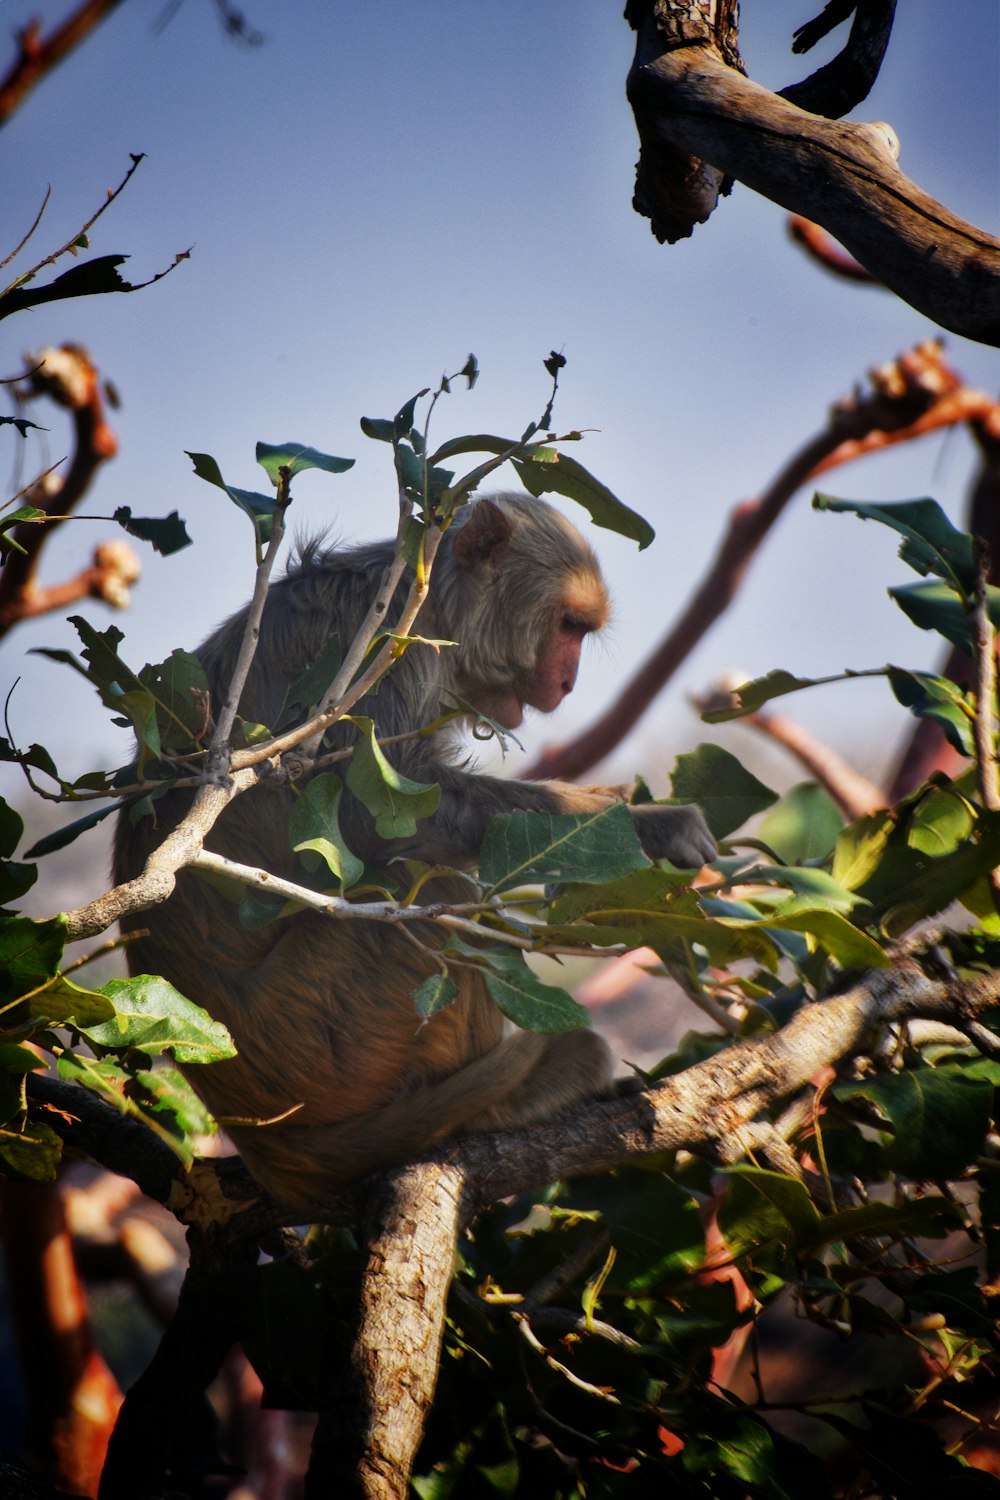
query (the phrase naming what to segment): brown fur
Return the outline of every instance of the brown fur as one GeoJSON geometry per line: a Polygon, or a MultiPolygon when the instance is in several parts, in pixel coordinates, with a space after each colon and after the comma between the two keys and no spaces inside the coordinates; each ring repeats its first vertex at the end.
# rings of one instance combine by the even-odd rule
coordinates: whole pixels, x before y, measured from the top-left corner
{"type": "MultiPolygon", "coordinates": [[[[608,1086],[610,1054],[599,1037],[586,1030],[551,1037],[507,1030],[477,970],[455,967],[459,998],[425,1024],[414,1013],[411,991],[437,967],[405,934],[384,924],[327,920],[307,911],[252,931],[240,926],[233,904],[193,872],[183,872],[171,900],[126,924],[149,932],[128,947],[133,972],[161,973],[231,1029],[239,1056],[190,1073],[213,1112],[229,1120],[230,1133],[254,1174],[279,1200],[298,1205],[378,1165],[415,1155],[453,1132],[532,1123],[608,1086]]],[[[423,636],[455,640],[454,650],[413,646],[357,711],[373,716],[383,737],[433,721],[450,690],[513,728],[525,703],[549,710],[572,686],[582,638],[606,622],[607,597],[597,560],[578,532],[553,508],[524,496],[504,495],[469,506],[443,540],[418,628],[423,636]]],[[[393,746],[390,758],[405,775],[442,785],[441,805],[412,838],[388,847],[377,838],[369,813],[346,793],[341,820],[351,846],[367,859],[385,862],[401,854],[458,867],[473,867],[485,828],[495,814],[521,808],[550,812],[592,811],[616,798],[612,789],[503,780],[463,770],[448,733],[393,746]]],[[[389,543],[329,553],[309,548],[270,592],[240,713],[253,722],[274,723],[288,683],[306,668],[334,633],[347,645],[366,611],[393,549],[389,543]]],[[[286,828],[293,793],[262,786],[233,801],[207,839],[208,847],[238,861],[298,878],[286,828]]],[[[646,851],[692,866],[712,857],[713,847],[697,808],[633,810],[646,851]]],[[[116,877],[130,879],[188,806],[188,794],[171,793],[156,801],[155,818],[119,818],[116,877]]],[[[216,630],[199,652],[217,701],[232,674],[246,611],[216,630]]],[[[426,900],[469,894],[440,880],[424,891],[426,900]]],[[[334,745],[352,744],[357,731],[342,723],[329,736],[334,745]]],[[[426,948],[440,946],[441,934],[429,924],[417,934],[426,948]]]]}

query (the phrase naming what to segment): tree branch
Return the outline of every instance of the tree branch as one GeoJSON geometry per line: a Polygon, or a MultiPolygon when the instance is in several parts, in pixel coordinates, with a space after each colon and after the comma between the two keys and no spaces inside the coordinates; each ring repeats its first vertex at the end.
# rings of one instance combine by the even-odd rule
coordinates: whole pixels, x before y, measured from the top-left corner
{"type": "MultiPolygon", "coordinates": [[[[640,136],[647,179],[654,174],[657,151],[684,152],[830,231],[861,264],[898,296],[945,328],[986,344],[1000,345],[1000,242],[952,213],[911,182],[896,166],[893,133],[886,127],[826,120],[810,114],[747,79],[726,62],[709,39],[700,45],[677,45],[658,30],[651,2],[631,8],[638,34],[637,49],[627,86],[640,136]]],[[[675,211],[669,195],[651,203],[648,180],[642,210],[650,215],[657,235],[674,239],[691,232],[691,223],[670,226],[675,211]]],[[[712,207],[703,205],[702,220],[712,207]]]]}
{"type": "Polygon", "coordinates": [[[463,1205],[464,1174],[451,1165],[417,1165],[380,1176],[366,1202],[362,1241],[367,1247],[357,1332],[342,1377],[319,1416],[305,1491],[306,1500],[320,1500],[332,1494],[381,1500],[405,1500],[414,1458],[434,1395],[447,1297],[463,1205]]]}
{"type": "Polygon", "coordinates": [[[96,552],[93,565],[69,583],[46,590],[39,589],[36,579],[42,550],[52,533],[70,514],[88,490],[100,465],[116,455],[118,438],[106,420],[99,373],[83,348],[69,344],[43,351],[29,377],[32,395],[46,397],[72,414],[75,444],[70,465],[60,481],[47,474],[27,491],[25,501],[45,513],[45,521],[22,522],[10,531],[15,546],[9,551],[0,578],[0,641],[17,622],[89,594],[105,597],[104,589],[110,585],[110,603],[121,597],[121,583],[135,582],[139,563],[129,548],[129,563],[115,552],[105,557],[103,568],[96,552]],[[109,575],[124,573],[117,588],[109,575]]]}

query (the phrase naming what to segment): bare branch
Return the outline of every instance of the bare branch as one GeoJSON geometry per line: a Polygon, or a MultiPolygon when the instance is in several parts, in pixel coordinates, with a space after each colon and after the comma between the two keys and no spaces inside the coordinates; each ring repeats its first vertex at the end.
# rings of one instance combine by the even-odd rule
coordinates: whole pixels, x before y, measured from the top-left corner
{"type": "Polygon", "coordinates": [[[840,118],[858,105],[867,97],[878,75],[891,34],[896,0],[853,0],[845,5],[837,0],[817,20],[800,27],[796,30],[793,51],[801,53],[809,49],[854,9],[855,14],[848,40],[842,52],[803,81],[780,90],[778,95],[801,109],[830,118],[840,118]]]}

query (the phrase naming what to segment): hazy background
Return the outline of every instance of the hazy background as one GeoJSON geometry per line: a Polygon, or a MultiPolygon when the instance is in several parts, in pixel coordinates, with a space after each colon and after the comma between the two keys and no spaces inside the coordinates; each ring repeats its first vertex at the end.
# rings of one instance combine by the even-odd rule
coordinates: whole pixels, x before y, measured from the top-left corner
{"type": "MultiPolygon", "coordinates": [[[[126,275],[141,281],[193,244],[193,258],[162,283],[135,295],[59,304],[9,320],[1,374],[16,374],[22,351],[79,340],[121,392],[120,457],[102,473],[84,511],[182,512],[196,545],[165,561],[147,548],[121,651],[135,667],[197,641],[248,595],[254,562],[250,524],[215,490],[194,478],[183,449],[211,451],[233,484],[265,489],[254,442],[303,441],[359,461],[346,477],[311,474],[297,481],[293,520],[352,540],[390,533],[396,511],[388,449],[361,436],[359,415],[384,416],[474,350],[483,374],[471,396],[459,388],[438,409],[433,437],[480,430],[516,435],[543,408],[548,382],[540,361],[554,347],[566,355],[555,424],[599,429],[572,451],[658,529],[647,553],[605,532],[594,533],[616,600],[615,624],[555,722],[535,719],[522,734],[528,752],[587,723],[662,630],[707,562],[733,503],[758,491],[865,371],[934,332],[933,325],[886,293],[825,277],[788,239],[784,213],[740,186],[689,242],[662,248],[630,207],[637,142],[623,87],[633,44],[618,1],[510,0],[502,6],[245,0],[246,17],[266,38],[255,50],[226,40],[208,0],[188,0],[157,34],[164,6],[130,0],[40,87],[0,135],[1,255],[23,236],[49,183],[53,198],[31,248],[37,258],[73,233],[126,171],[129,151],[148,153],[131,186],[94,230],[93,253],[130,252],[126,275]]],[[[737,602],[614,758],[616,775],[643,769],[661,792],[674,754],[703,736],[686,697],[730,667],[755,675],[778,665],[814,675],[886,661],[929,666],[934,648],[885,598],[884,587],[907,576],[884,529],[811,512],[803,492],[768,543],[737,602]]],[[[902,141],[901,167],[925,189],[987,231],[1000,232],[1000,11],[995,0],[903,0],[883,73],[859,116],[890,121],[902,141]]],[[[128,736],[110,726],[89,688],[29,648],[78,645],[73,628],[54,616],[19,627],[3,646],[0,692],[21,676],[9,710],[16,740],[49,742],[69,775],[127,758],[128,736]]],[[[937,436],[835,473],[827,488],[855,498],[937,496],[959,520],[974,453],[965,435],[937,436]]],[[[789,709],[877,774],[909,722],[879,683],[836,687],[790,700],[789,709]]],[[[805,60],[790,54],[792,30],[823,8],[819,0],[744,0],[742,42],[751,77],[772,88],[797,80],[841,47],[843,28],[805,60]]],[[[74,574],[111,525],[66,526],[45,556],[46,582],[74,574]]],[[[69,5],[0,0],[0,71],[13,53],[10,33],[38,13],[47,31],[69,5]]],[[[972,383],[997,389],[997,352],[952,337],[948,355],[972,383]]],[[[38,467],[68,450],[56,423],[28,461],[38,467]]],[[[743,753],[749,731],[724,727],[711,734],[743,753]]],[[[0,453],[12,465],[21,442],[6,428],[0,453]]],[[[103,629],[112,612],[88,603],[81,610],[103,629]]],[[[4,767],[6,795],[25,801],[18,779],[4,767]]],[[[774,777],[799,778],[773,751],[774,777]]]]}

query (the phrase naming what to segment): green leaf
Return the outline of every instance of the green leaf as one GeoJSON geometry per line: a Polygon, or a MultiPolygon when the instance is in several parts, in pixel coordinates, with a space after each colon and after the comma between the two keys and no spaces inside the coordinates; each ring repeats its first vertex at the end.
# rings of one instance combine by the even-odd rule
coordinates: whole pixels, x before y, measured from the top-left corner
{"type": "Polygon", "coordinates": [[[83,833],[96,826],[107,817],[119,810],[120,803],[114,801],[107,806],[94,810],[37,841],[27,852],[28,858],[38,858],[67,846],[83,833]]]}
{"type": "MultiPolygon", "coordinates": [[[[587,510],[595,524],[634,540],[642,550],[653,541],[655,533],[647,521],[629,508],[580,464],[549,445],[535,445],[524,448],[512,462],[525,488],[536,497],[546,493],[558,493],[574,500],[587,510]]],[[[498,456],[518,446],[516,440],[485,434],[477,434],[448,441],[432,455],[430,462],[435,465],[461,454],[483,451],[498,456]]],[[[466,484],[471,475],[458,482],[461,488],[475,488],[466,484]]],[[[492,466],[485,466],[482,473],[488,472],[492,466]]],[[[473,471],[478,483],[479,471],[473,471]]]]}
{"type": "Polygon", "coordinates": [[[22,835],[24,827],[23,820],[16,810],[9,805],[6,800],[0,797],[0,857],[5,858],[13,854],[22,835]]]}
{"type": "MultiPolygon", "coordinates": [[[[837,962],[844,967],[868,968],[887,966],[890,962],[889,957],[877,942],[848,921],[836,911],[825,909],[795,909],[787,913],[783,911],[769,912],[760,922],[764,926],[782,931],[806,933],[837,962]]],[[[751,925],[743,919],[729,919],[732,926],[745,928],[751,925]]]]}
{"type": "Polygon", "coordinates": [[[790,1249],[797,1248],[800,1243],[812,1243],[820,1221],[818,1212],[802,1182],[788,1176],[749,1165],[738,1165],[725,1170],[729,1182],[719,1210],[719,1227],[732,1256],[736,1258],[768,1241],[774,1241],[790,1249]]]}
{"type": "Polygon", "coordinates": [[[480,851],[480,877],[490,888],[499,889],[527,881],[604,883],[639,869],[648,868],[650,863],[641,850],[631,814],[623,803],[615,803],[595,813],[555,816],[537,812],[517,811],[495,817],[488,826],[480,851]]]}
{"type": "Polygon", "coordinates": [[[374,815],[377,835],[386,840],[411,837],[416,831],[417,820],[433,813],[439,805],[441,793],[439,785],[418,783],[402,775],[387,760],[377,742],[374,722],[365,716],[347,716],[360,732],[346,775],[347,786],[374,815]]]}
{"type": "MultiPolygon", "coordinates": [[[[889,594],[913,623],[922,629],[936,632],[971,656],[974,652],[969,614],[962,599],[949,584],[938,581],[927,581],[920,583],[893,587],[888,590],[889,594]]],[[[1000,626],[1000,589],[991,585],[987,590],[988,613],[995,628],[1000,626]]]]}
{"type": "Polygon", "coordinates": [[[196,476],[222,489],[237,506],[247,514],[253,523],[259,543],[266,543],[270,537],[276,506],[276,497],[233,487],[225,482],[217,462],[211,455],[187,451],[187,455],[192,461],[196,476]]]}
{"type": "MultiPolygon", "coordinates": [[[[684,953],[689,945],[694,944],[704,949],[713,964],[723,967],[740,959],[752,958],[772,971],[777,968],[780,954],[765,928],[773,923],[717,920],[707,915],[649,911],[611,903],[603,889],[599,895],[606,904],[596,905],[586,915],[587,923],[602,929],[600,942],[614,941],[613,933],[624,930],[632,935],[633,946],[648,946],[664,956],[679,948],[684,953]]],[[[586,939],[588,928],[580,927],[577,939],[586,939]]],[[[619,889],[617,896],[620,901],[627,893],[619,889]]]]}
{"type": "MultiPolygon", "coordinates": [[[[144,1093],[146,1106],[156,1114],[165,1115],[184,1138],[215,1133],[215,1124],[212,1116],[183,1073],[171,1066],[159,1066],[154,1070],[139,1069],[133,1075],[144,1093]]],[[[194,1149],[192,1141],[184,1153],[189,1165],[194,1158],[194,1149]]]]}
{"type": "Polygon", "coordinates": [[[831,875],[837,883],[849,890],[858,890],[874,875],[885,852],[889,838],[896,826],[896,818],[889,813],[879,812],[863,816],[842,830],[836,841],[831,875]]]}
{"type": "Polygon", "coordinates": [[[973,835],[976,821],[973,810],[967,801],[956,793],[945,788],[932,788],[915,806],[906,828],[907,843],[913,848],[937,859],[953,853],[973,835]]]}
{"type": "Polygon", "coordinates": [[[523,1029],[549,1034],[590,1026],[590,1014],[563,989],[542,983],[527,965],[520,950],[501,945],[486,948],[472,945],[452,935],[444,947],[443,956],[453,953],[477,960],[483,968],[483,976],[492,999],[503,1014],[523,1029]]]}
{"type": "Polygon", "coordinates": [[[163,978],[141,974],[126,980],[111,980],[100,989],[113,1005],[116,1013],[112,1020],[96,1026],[77,1026],[81,1033],[98,1046],[114,1051],[136,1048],[151,1055],[171,1050],[179,1064],[208,1063],[235,1056],[235,1049],[226,1028],[186,998],[163,978]]]}
{"type": "Polygon", "coordinates": [[[890,503],[858,502],[839,499],[822,494],[815,494],[813,501],[814,509],[853,513],[863,520],[874,520],[895,530],[904,537],[899,550],[899,557],[921,575],[935,574],[948,581],[964,596],[971,596],[975,587],[975,559],[972,537],[954,527],[938,503],[932,499],[890,503]]]}
{"type": "Polygon", "coordinates": [[[961,1175],[972,1158],[977,1155],[990,1128],[993,1087],[989,1079],[971,1076],[957,1064],[932,1068],[925,1067],[882,1076],[863,1082],[844,1082],[835,1086],[834,1093],[838,1099],[862,1099],[874,1108],[883,1121],[884,1162],[888,1168],[923,1180],[938,1180],[961,1175]]]}
{"type": "MultiPolygon", "coordinates": [[[[768,917],[779,914],[786,916],[802,910],[825,909],[846,914],[852,911],[861,901],[857,894],[840,885],[822,869],[764,865],[758,865],[740,870],[735,882],[741,887],[766,882],[772,886],[774,900],[766,902],[765,911],[768,917]],[[784,895],[785,890],[792,893],[791,897],[784,895]]],[[[755,902],[760,898],[755,894],[752,898],[755,902]]]]}
{"type": "Polygon", "coordinates": [[[198,656],[177,647],[165,661],[144,666],[139,673],[139,680],[155,701],[158,736],[162,750],[190,751],[200,745],[208,728],[210,690],[208,680],[198,656]]]}
{"type": "Polygon", "coordinates": [[[20,899],[35,883],[37,876],[37,866],[33,864],[3,860],[0,864],[0,906],[5,906],[20,899]]]}
{"type": "Polygon", "coordinates": [[[672,803],[696,803],[700,806],[711,831],[716,839],[722,839],[752,817],[777,801],[777,795],[746,770],[735,757],[716,744],[703,744],[693,752],[679,756],[672,777],[672,803]]]}
{"type": "Polygon", "coordinates": [[[960,1226],[963,1216],[961,1206],[943,1197],[930,1196],[899,1203],[871,1202],[832,1213],[819,1220],[812,1236],[803,1235],[802,1247],[813,1252],[824,1245],[856,1237],[885,1236],[891,1239],[942,1237],[960,1226]]]}
{"type": "Polygon", "coordinates": [[[636,542],[642,551],[655,540],[655,531],[645,518],[632,510],[576,460],[557,450],[533,447],[513,460],[513,465],[527,491],[537,497],[547,493],[557,493],[578,503],[587,511],[595,525],[612,531],[636,542]]]}
{"type": "Polygon", "coordinates": [[[121,630],[112,625],[102,632],[97,630],[81,616],[68,616],[69,622],[74,626],[84,645],[82,653],[86,666],[69,652],[38,647],[38,653],[70,666],[82,675],[95,687],[106,706],[132,723],[141,747],[159,758],[161,746],[156,714],[157,704],[153,695],[120,657],[116,648],[124,638],[121,630]]]}
{"type": "Polygon", "coordinates": [[[344,788],[340,777],[332,772],[314,776],[295,803],[289,821],[289,837],[296,853],[311,851],[320,856],[345,889],[356,883],[363,873],[364,863],[348,847],[339,825],[339,808],[344,788]]]}
{"type": "Polygon", "coordinates": [[[742,717],[756,711],[771,699],[814,686],[845,680],[861,674],[850,671],[814,679],[800,678],[783,669],[775,669],[760,678],[751,680],[732,690],[731,696],[735,698],[737,706],[725,708],[706,710],[701,716],[704,721],[710,723],[724,722],[742,717]]]}
{"type": "Polygon", "coordinates": [[[155,551],[165,556],[175,553],[192,543],[186,529],[185,524],[176,510],[166,517],[160,518],[134,517],[129,506],[121,506],[114,511],[113,518],[127,533],[152,545],[155,551]]]}
{"type": "Polygon", "coordinates": [[[74,266],[46,285],[38,286],[23,286],[7,290],[0,294],[0,319],[25,308],[38,306],[48,302],[76,297],[115,292],[128,292],[138,289],[123,279],[117,268],[128,259],[128,255],[108,254],[74,266]]]}
{"type": "Polygon", "coordinates": [[[843,825],[843,815],[826,790],[811,782],[797,784],[777,802],[762,820],[759,830],[760,839],[789,865],[797,865],[825,859],[835,845],[843,825]]]}
{"type": "Polygon", "coordinates": [[[50,1183],[55,1181],[57,1170],[62,1154],[62,1142],[56,1132],[47,1124],[28,1120],[20,1130],[0,1129],[0,1158],[14,1174],[39,1182],[50,1183]]]}
{"type": "Polygon", "coordinates": [[[336,677],[342,662],[342,648],[340,636],[330,636],[313,662],[290,683],[274,727],[277,732],[309,717],[322,700],[326,692],[336,677]]]}
{"type": "Polygon", "coordinates": [[[66,920],[59,916],[43,921],[35,921],[21,917],[0,916],[0,997],[5,1001],[14,1000],[54,978],[61,958],[66,938],[66,920]]]}
{"type": "MultiPolygon", "coordinates": [[[[907,823],[892,829],[877,864],[869,877],[854,887],[864,899],[870,902],[886,930],[894,933],[903,931],[922,918],[933,915],[954,900],[959,899],[1000,862],[1000,815],[979,810],[975,836],[941,858],[936,858],[909,843],[907,823]]],[[[919,842],[929,843],[921,824],[919,842]]]]}
{"type": "Polygon", "coordinates": [[[393,421],[394,436],[397,440],[406,436],[410,431],[414,423],[415,408],[418,401],[429,394],[429,388],[425,387],[420,390],[405,403],[397,413],[393,421]]]}
{"type": "Polygon", "coordinates": [[[79,1027],[97,1025],[114,1017],[114,1006],[103,993],[78,986],[60,973],[28,999],[29,1014],[35,1019],[58,1025],[71,1021],[79,1027]]]}
{"type": "Polygon", "coordinates": [[[43,523],[49,519],[47,513],[35,507],[23,506],[0,517],[0,559],[14,551],[26,556],[28,551],[12,534],[15,528],[24,523],[43,523]]]}
{"type": "Polygon", "coordinates": [[[525,1029],[547,1034],[562,1032],[590,1025],[589,1014],[563,989],[543,983],[529,968],[520,953],[510,949],[491,949],[490,954],[491,965],[484,973],[485,982],[491,997],[501,1012],[517,1025],[525,1029]]]}
{"type": "Polygon", "coordinates": [[[895,697],[916,716],[930,718],[940,725],[950,745],[961,754],[972,758],[975,753],[973,728],[975,711],[972,696],[951,680],[931,674],[890,667],[887,674],[895,697]]]}
{"type": "Polygon", "coordinates": [[[413,992],[413,1000],[416,1013],[423,1019],[428,1019],[451,1004],[459,994],[459,985],[446,974],[436,973],[424,980],[413,992]]]}
{"type": "Polygon", "coordinates": [[[289,442],[284,444],[271,445],[260,442],[256,446],[256,457],[274,484],[278,484],[280,467],[288,465],[291,477],[310,469],[316,469],[335,474],[344,473],[354,466],[355,460],[333,456],[319,451],[307,445],[289,442]]]}
{"type": "Polygon", "coordinates": [[[368,438],[392,444],[395,437],[394,421],[387,419],[372,419],[363,417],[359,420],[362,431],[368,438]]]}

